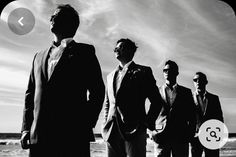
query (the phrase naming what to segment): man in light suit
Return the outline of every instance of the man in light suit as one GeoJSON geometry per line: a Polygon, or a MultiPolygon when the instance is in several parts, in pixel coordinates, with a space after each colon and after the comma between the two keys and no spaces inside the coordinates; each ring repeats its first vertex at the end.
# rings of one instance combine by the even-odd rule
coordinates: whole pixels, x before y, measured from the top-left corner
{"type": "Polygon", "coordinates": [[[135,43],[129,39],[119,39],[114,51],[115,55],[119,62],[119,66],[107,76],[107,87],[104,106],[104,123],[102,133],[103,137],[106,142],[107,146],[107,157],[146,157],[146,139],[147,137],[146,130],[147,126],[150,130],[153,130],[155,126],[154,125],[155,120],[159,113],[162,103],[162,102],[151,68],[146,66],[136,64],[133,60],[134,55],[136,51],[137,47],[135,43]],[[148,97],[151,104],[148,113],[146,113],[145,108],[145,102],[148,97]]]}
{"type": "Polygon", "coordinates": [[[51,17],[51,31],[54,36],[54,40],[51,46],[47,50],[37,53],[34,57],[27,89],[25,95],[25,104],[23,114],[22,132],[21,143],[23,149],[29,149],[29,157],[72,157],[77,156],[86,157],[90,157],[90,142],[94,138],[92,130],[95,126],[104,100],[105,92],[105,88],[99,63],[95,54],[95,49],[93,45],[75,42],[73,38],[79,25],[79,16],[76,10],[66,3],[58,6],[55,12],[51,17]]]}
{"type": "Polygon", "coordinates": [[[197,134],[201,125],[202,124],[206,121],[211,119],[215,119],[220,121],[223,122],[223,115],[220,103],[219,98],[218,96],[210,93],[206,90],[206,86],[208,83],[207,77],[204,73],[200,72],[196,72],[193,79],[194,85],[196,90],[193,94],[194,99],[195,103],[196,115],[197,120],[196,129],[196,134],[192,142],[191,143],[191,147],[192,157],[201,157],[204,150],[205,156],[206,157],[219,157],[219,149],[213,150],[208,149],[201,145],[201,144],[198,138],[197,134]]]}
{"type": "Polygon", "coordinates": [[[174,61],[168,59],[165,64],[163,71],[164,76],[165,80],[165,84],[160,87],[159,86],[159,90],[163,100],[165,101],[165,105],[163,106],[159,115],[156,121],[156,130],[152,131],[151,136],[155,144],[155,154],[159,157],[170,157],[172,154],[172,157],[188,157],[189,153],[189,147],[190,139],[194,136],[195,125],[194,102],[192,95],[192,93],[190,89],[180,85],[177,82],[177,77],[179,73],[178,66],[174,61]]]}

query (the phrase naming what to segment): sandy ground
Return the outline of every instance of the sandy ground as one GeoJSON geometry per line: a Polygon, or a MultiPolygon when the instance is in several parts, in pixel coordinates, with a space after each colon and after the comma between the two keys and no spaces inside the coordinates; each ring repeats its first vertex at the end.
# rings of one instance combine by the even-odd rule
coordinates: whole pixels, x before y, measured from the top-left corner
{"type": "MultiPolygon", "coordinates": [[[[19,143],[19,140],[0,140],[0,157],[27,157],[28,153],[28,151],[26,150],[22,150],[19,143]]],[[[236,138],[231,138],[225,145],[220,151],[220,156],[223,157],[236,157],[236,138]]],[[[91,143],[91,157],[104,157],[106,156],[105,153],[106,150],[104,142],[100,139],[93,143],[91,143]]],[[[153,144],[148,138],[147,143],[147,157],[154,157],[153,150],[153,144]]]]}

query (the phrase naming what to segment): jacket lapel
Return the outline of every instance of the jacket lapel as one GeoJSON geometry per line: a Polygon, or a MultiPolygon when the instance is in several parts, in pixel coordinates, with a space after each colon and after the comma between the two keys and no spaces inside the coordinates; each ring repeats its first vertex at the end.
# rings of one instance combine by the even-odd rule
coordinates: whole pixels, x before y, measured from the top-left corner
{"type": "Polygon", "coordinates": [[[165,85],[162,85],[159,91],[160,91],[160,93],[162,98],[165,102],[170,108],[170,109],[174,106],[176,101],[178,98],[178,94],[180,89],[181,90],[179,85],[177,85],[176,89],[175,93],[176,91],[176,95],[175,96],[172,105],[171,103],[168,99],[166,94],[167,94],[165,89],[165,85]]]}
{"type": "Polygon", "coordinates": [[[114,96],[115,98],[115,74],[116,70],[114,70],[108,75],[107,82],[108,93],[111,93],[113,97],[114,96]]]}
{"type": "Polygon", "coordinates": [[[135,67],[136,64],[132,61],[130,65],[128,67],[127,71],[126,71],[124,75],[123,73],[123,76],[121,80],[120,86],[116,87],[117,88],[116,91],[117,91],[116,94],[118,93],[123,84],[125,84],[125,83],[133,73],[132,72],[133,69],[134,71],[135,67]]]}
{"type": "Polygon", "coordinates": [[[48,48],[43,54],[42,61],[42,69],[45,79],[48,80],[48,72],[47,67],[48,69],[48,62],[47,64],[48,61],[49,53],[52,47],[48,48]]]}
{"type": "Polygon", "coordinates": [[[198,104],[197,95],[195,91],[193,94],[193,98],[196,105],[196,106],[200,105],[198,104]]]}
{"type": "Polygon", "coordinates": [[[179,95],[178,93],[182,93],[182,92],[178,90],[181,90],[181,87],[177,84],[176,84],[176,88],[174,100],[173,101],[173,105],[172,103],[171,108],[175,103],[179,95]]]}
{"type": "Polygon", "coordinates": [[[159,91],[160,91],[161,96],[163,100],[167,103],[168,103],[166,98],[165,85],[162,85],[159,91]]]}
{"type": "Polygon", "coordinates": [[[205,110],[203,113],[198,99],[198,96],[196,90],[193,94],[193,98],[196,105],[198,114],[202,117],[205,115],[206,109],[205,110]]]}
{"type": "Polygon", "coordinates": [[[54,68],[54,69],[51,74],[51,75],[48,79],[48,83],[54,76],[54,74],[55,76],[57,72],[64,66],[65,66],[68,60],[72,55],[72,52],[69,50],[72,48],[75,43],[74,41],[71,41],[71,43],[69,43],[67,47],[63,50],[62,54],[58,62],[54,68]]]}
{"type": "Polygon", "coordinates": [[[205,109],[203,115],[205,115],[208,107],[208,100],[209,96],[208,98],[208,92],[206,92],[205,97],[205,106],[206,104],[205,109]]]}

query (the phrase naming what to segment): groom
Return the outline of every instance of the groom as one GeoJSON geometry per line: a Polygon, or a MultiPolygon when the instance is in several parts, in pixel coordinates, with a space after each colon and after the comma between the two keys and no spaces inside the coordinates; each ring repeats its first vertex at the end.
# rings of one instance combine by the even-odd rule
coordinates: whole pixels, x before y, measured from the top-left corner
{"type": "Polygon", "coordinates": [[[100,66],[96,56],[94,46],[82,43],[75,42],[73,38],[79,25],[79,16],[75,9],[68,5],[58,5],[55,12],[51,17],[51,31],[54,36],[54,41],[47,50],[37,53],[34,57],[33,61],[27,89],[25,95],[25,103],[23,115],[22,131],[21,144],[23,149],[30,148],[29,153],[29,157],[72,157],[77,156],[86,157],[90,157],[90,141],[94,140],[92,130],[95,126],[104,100],[105,89],[100,66]]]}

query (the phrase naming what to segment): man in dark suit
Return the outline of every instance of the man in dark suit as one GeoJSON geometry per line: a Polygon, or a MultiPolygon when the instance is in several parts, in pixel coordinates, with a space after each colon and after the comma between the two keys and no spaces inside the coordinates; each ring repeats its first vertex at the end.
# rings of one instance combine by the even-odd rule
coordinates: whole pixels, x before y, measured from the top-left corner
{"type": "Polygon", "coordinates": [[[178,66],[174,61],[168,59],[165,64],[163,71],[164,76],[165,80],[165,84],[160,87],[159,86],[159,90],[163,100],[165,101],[165,105],[163,106],[159,115],[156,121],[156,128],[151,134],[152,138],[155,143],[155,152],[158,157],[170,157],[172,154],[172,157],[189,157],[189,145],[191,137],[193,137],[195,129],[195,125],[194,106],[194,101],[192,95],[191,89],[185,87],[177,84],[177,77],[179,73],[178,66]]]}
{"type": "Polygon", "coordinates": [[[73,38],[79,25],[79,16],[75,9],[67,4],[58,6],[55,12],[51,17],[51,30],[54,36],[54,40],[51,46],[47,50],[37,53],[34,57],[28,85],[25,96],[25,104],[23,114],[22,135],[21,142],[23,150],[29,148],[29,157],[72,157],[77,156],[86,157],[90,157],[90,142],[94,138],[92,130],[95,126],[104,100],[105,92],[105,88],[99,63],[95,54],[95,50],[94,46],[82,43],[75,42],[73,38]]]}
{"type": "Polygon", "coordinates": [[[208,149],[201,145],[201,144],[198,138],[197,134],[201,125],[206,121],[208,120],[215,119],[220,121],[223,122],[223,115],[219,99],[220,98],[216,95],[212,94],[207,91],[206,90],[206,85],[209,83],[205,74],[201,72],[196,72],[194,77],[193,80],[196,91],[193,94],[194,99],[195,103],[196,115],[197,122],[196,127],[196,134],[194,138],[191,143],[191,147],[192,157],[201,157],[204,150],[205,156],[206,157],[219,157],[219,149],[213,150],[208,149]]]}
{"type": "Polygon", "coordinates": [[[114,49],[115,55],[119,62],[119,66],[107,76],[107,88],[104,107],[105,119],[103,128],[102,133],[104,139],[107,143],[107,157],[146,157],[146,130],[147,126],[150,130],[153,130],[155,126],[154,123],[156,118],[159,113],[162,103],[158,88],[150,67],[139,65],[133,62],[133,58],[136,51],[137,47],[135,43],[129,39],[121,39],[117,41],[117,43],[115,50],[114,49]],[[146,113],[145,108],[145,100],[148,98],[151,104],[148,113],[146,113]]]}

